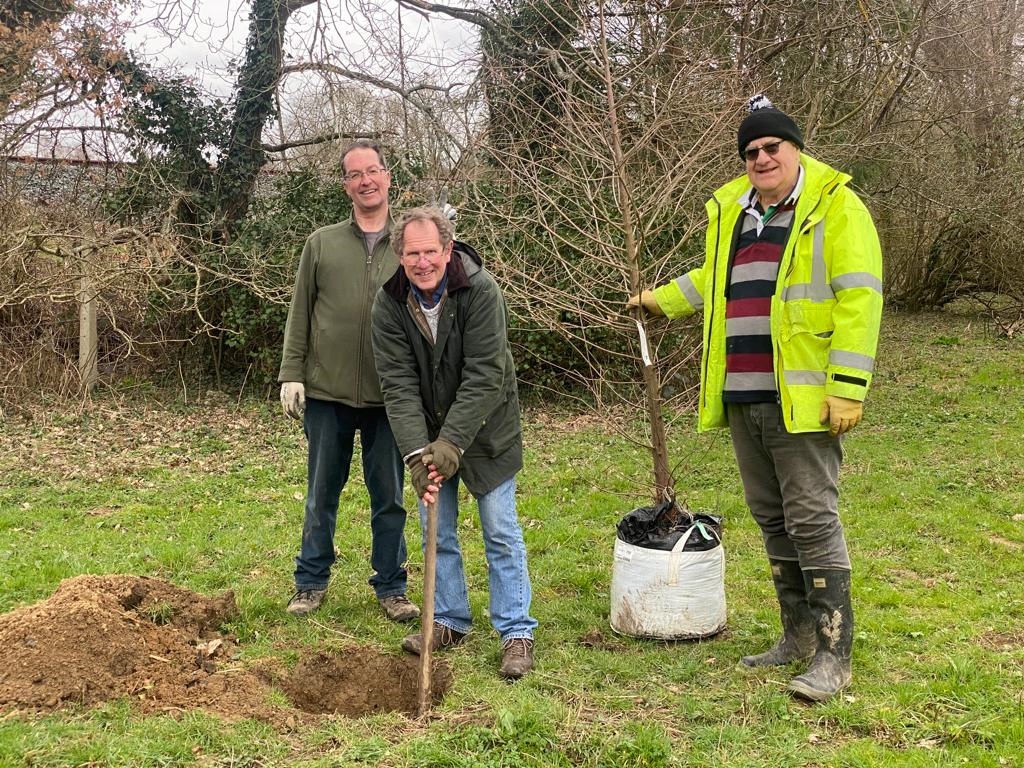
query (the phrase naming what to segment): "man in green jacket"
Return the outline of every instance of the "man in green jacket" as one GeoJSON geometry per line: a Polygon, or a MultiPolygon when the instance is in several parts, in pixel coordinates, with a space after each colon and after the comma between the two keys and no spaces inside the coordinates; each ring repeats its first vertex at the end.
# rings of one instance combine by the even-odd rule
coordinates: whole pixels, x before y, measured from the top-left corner
{"type": "Polygon", "coordinates": [[[794,121],[761,95],[751,100],[751,110],[738,129],[738,151],[748,173],[717,190],[707,205],[709,219],[704,264],[669,283],[630,298],[629,305],[672,318],[704,312],[703,350],[699,402],[699,430],[729,427],[748,505],[761,530],[780,606],[783,637],[767,652],[742,658],[740,668],[753,669],[812,659],[808,669],[790,682],[790,691],[809,700],[826,700],[850,683],[853,619],[850,595],[850,561],[838,512],[838,478],[842,457],[841,437],[860,421],[873,370],[882,306],[882,262],[878,237],[867,209],[848,185],[850,177],[804,154],[802,133],[794,121]]]}
{"type": "MultiPolygon", "coordinates": [[[[401,452],[407,463],[420,504],[421,528],[426,531],[425,504],[436,500],[438,508],[435,615],[432,649],[458,645],[473,625],[457,531],[460,480],[477,500],[488,568],[490,619],[502,643],[501,677],[519,679],[533,667],[533,635],[537,622],[529,614],[531,591],[524,543],[515,508],[515,476],[522,466],[522,438],[514,363],[507,337],[507,310],[500,290],[471,246],[454,242],[451,226],[438,209],[420,208],[407,211],[394,227],[393,244],[402,265],[377,295],[372,312],[372,335],[375,358],[388,415],[401,452]]],[[[418,655],[422,648],[422,635],[414,634],[404,639],[403,648],[418,655]]]]}
{"type": "Polygon", "coordinates": [[[390,176],[378,144],[364,140],[347,147],[341,161],[346,192],[353,202],[349,220],[319,229],[308,238],[303,249],[287,322],[279,377],[283,410],[294,419],[303,418],[309,448],[307,491],[302,539],[294,574],[296,591],[286,608],[291,615],[305,615],[321,606],[335,558],[334,537],[340,492],[348,479],[356,430],[360,433],[363,474],[370,499],[372,587],[384,612],[392,621],[408,621],[419,617],[419,609],[407,599],[406,544],[404,534],[406,512],[402,504],[404,469],[386,414],[374,363],[370,338],[370,306],[379,287],[394,271],[398,262],[389,246],[390,230],[388,195],[390,176]]]}

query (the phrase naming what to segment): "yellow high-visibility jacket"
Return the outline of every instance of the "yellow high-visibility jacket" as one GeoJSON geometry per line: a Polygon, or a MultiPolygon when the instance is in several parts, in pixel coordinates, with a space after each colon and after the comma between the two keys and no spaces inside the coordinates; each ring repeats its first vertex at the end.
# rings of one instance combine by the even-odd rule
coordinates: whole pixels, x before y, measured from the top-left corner
{"type": "MultiPolygon", "coordinates": [[[[796,206],[793,226],[781,258],[775,293],[772,298],[770,321],[776,383],[787,431],[794,433],[828,430],[819,422],[820,408],[827,394],[863,402],[871,382],[882,310],[882,263],[879,239],[868,210],[847,184],[851,177],[803,154],[804,185],[796,206]]],[[[704,323],[698,422],[699,431],[728,426],[722,396],[726,370],[726,292],[737,223],[743,212],[739,199],[751,186],[745,175],[719,188],[706,205],[709,218],[704,265],[654,290],[656,300],[669,318],[682,317],[704,310],[704,323]]]]}

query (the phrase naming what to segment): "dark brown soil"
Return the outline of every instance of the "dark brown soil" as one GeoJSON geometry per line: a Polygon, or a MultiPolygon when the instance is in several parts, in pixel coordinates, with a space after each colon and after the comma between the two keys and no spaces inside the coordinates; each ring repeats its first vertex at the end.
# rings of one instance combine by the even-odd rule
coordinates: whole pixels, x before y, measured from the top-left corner
{"type": "MultiPolygon", "coordinates": [[[[356,647],[334,655],[319,653],[300,661],[293,671],[282,671],[275,660],[264,660],[250,669],[240,661],[236,637],[220,633],[221,626],[238,613],[232,592],[210,599],[158,579],[123,575],[74,577],[63,582],[49,599],[0,616],[0,711],[50,712],[75,705],[90,706],[127,696],[142,713],[173,712],[200,708],[230,720],[253,718],[288,727],[309,717],[305,713],[355,716],[384,711],[415,712],[418,687],[418,658],[385,656],[372,649],[356,647]],[[271,686],[282,689],[297,709],[271,703],[271,686]]],[[[442,663],[434,667],[434,701],[438,701],[451,686],[450,669],[442,663]]]]}
{"type": "MultiPolygon", "coordinates": [[[[301,661],[286,679],[277,683],[297,708],[314,714],[335,713],[352,716],[389,711],[417,712],[419,658],[411,656],[388,657],[366,648],[354,648],[342,654],[318,653],[301,661]]],[[[449,666],[432,660],[433,664],[431,696],[433,703],[438,703],[451,686],[451,674],[449,666]]]]}

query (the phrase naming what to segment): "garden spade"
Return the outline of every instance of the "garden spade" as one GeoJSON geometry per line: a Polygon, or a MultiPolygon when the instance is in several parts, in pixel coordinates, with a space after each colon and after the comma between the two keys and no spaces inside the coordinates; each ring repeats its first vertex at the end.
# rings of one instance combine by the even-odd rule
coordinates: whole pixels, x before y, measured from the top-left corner
{"type": "Polygon", "coordinates": [[[425,545],[423,591],[423,606],[421,624],[421,635],[422,641],[420,657],[419,689],[418,693],[417,716],[423,716],[429,707],[431,699],[432,671],[432,638],[434,627],[434,600],[436,572],[437,522],[437,499],[427,505],[427,521],[425,533],[425,545]]]}

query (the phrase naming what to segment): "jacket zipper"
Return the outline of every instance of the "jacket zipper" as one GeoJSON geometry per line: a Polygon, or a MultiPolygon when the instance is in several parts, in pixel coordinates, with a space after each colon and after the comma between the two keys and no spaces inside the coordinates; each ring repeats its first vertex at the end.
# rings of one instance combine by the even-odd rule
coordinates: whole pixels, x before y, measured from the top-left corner
{"type": "MultiPolygon", "coordinates": [[[[812,214],[817,210],[826,194],[832,194],[828,190],[829,184],[833,182],[836,175],[822,186],[819,198],[801,225],[797,230],[795,238],[791,238],[793,244],[790,250],[785,276],[780,272],[776,288],[776,296],[780,293],[779,288],[789,277],[793,269],[793,255],[796,245],[796,240],[810,229],[808,225],[812,218],[812,214]]],[[[781,394],[782,390],[780,369],[781,359],[778,340],[773,337],[774,357],[778,363],[774,364],[776,384],[776,398],[778,405],[782,405],[781,394]]],[[[796,420],[791,402],[790,407],[790,421],[796,420]]],[[[780,312],[781,310],[781,298],[780,300],[780,312]]]]}
{"type": "Polygon", "coordinates": [[[364,284],[364,299],[362,303],[360,318],[360,325],[358,329],[357,340],[359,347],[359,352],[356,356],[356,400],[357,406],[363,406],[362,391],[362,354],[363,338],[367,328],[367,315],[370,310],[370,305],[373,299],[371,291],[373,268],[373,253],[378,250],[383,242],[389,238],[388,233],[384,233],[376,242],[372,251],[368,248],[364,236],[362,239],[367,258],[365,265],[364,284]]]}

